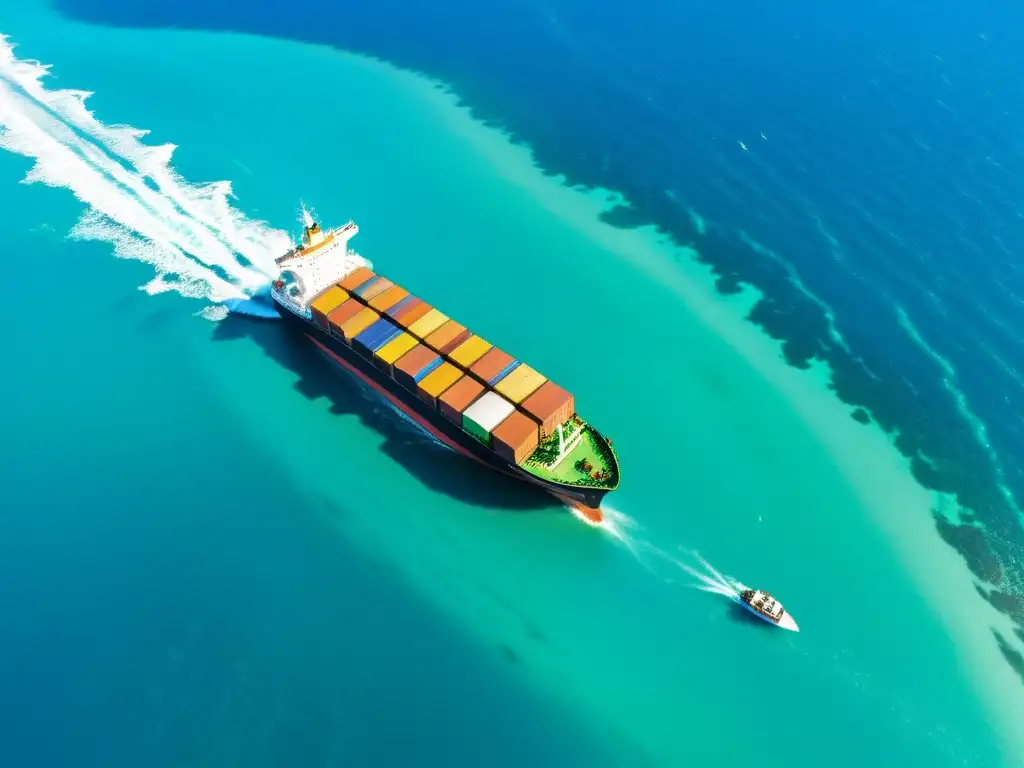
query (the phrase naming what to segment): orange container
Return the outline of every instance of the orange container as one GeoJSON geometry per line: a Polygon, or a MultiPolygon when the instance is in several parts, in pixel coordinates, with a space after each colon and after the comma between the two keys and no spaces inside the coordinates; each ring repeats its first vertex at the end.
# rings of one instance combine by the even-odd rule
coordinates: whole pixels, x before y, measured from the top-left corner
{"type": "Polygon", "coordinates": [[[326,330],[328,326],[327,316],[350,297],[348,291],[336,285],[331,285],[310,302],[310,307],[315,323],[326,330]]]}
{"type": "Polygon", "coordinates": [[[340,338],[341,336],[340,326],[350,319],[364,308],[362,304],[354,299],[349,299],[331,312],[328,316],[328,329],[331,334],[340,338]]]}
{"type": "Polygon", "coordinates": [[[365,307],[340,326],[341,337],[349,344],[352,338],[360,333],[380,318],[379,314],[372,309],[365,307]]]}
{"type": "Polygon", "coordinates": [[[478,382],[470,376],[464,376],[442,394],[438,399],[438,405],[443,415],[461,427],[462,423],[462,412],[467,408],[485,391],[483,385],[478,382]]]}
{"type": "Polygon", "coordinates": [[[407,290],[393,284],[390,288],[375,296],[369,301],[369,305],[378,311],[383,312],[390,308],[409,295],[407,290]]]}
{"type": "Polygon", "coordinates": [[[447,362],[443,363],[417,383],[417,393],[419,397],[433,406],[437,408],[437,398],[456,382],[463,377],[462,371],[455,366],[447,362]]]}
{"type": "Polygon", "coordinates": [[[494,452],[511,463],[519,465],[532,454],[539,444],[539,425],[532,419],[520,412],[516,411],[511,414],[491,432],[491,442],[494,452]]]}
{"type": "Polygon", "coordinates": [[[464,326],[453,320],[449,320],[428,335],[424,340],[427,345],[439,352],[441,354],[445,354],[448,347],[453,348],[459,344],[468,333],[464,326]]]}
{"type": "Polygon", "coordinates": [[[365,267],[360,267],[342,279],[338,281],[338,285],[347,290],[352,291],[376,275],[373,271],[365,267]]]}

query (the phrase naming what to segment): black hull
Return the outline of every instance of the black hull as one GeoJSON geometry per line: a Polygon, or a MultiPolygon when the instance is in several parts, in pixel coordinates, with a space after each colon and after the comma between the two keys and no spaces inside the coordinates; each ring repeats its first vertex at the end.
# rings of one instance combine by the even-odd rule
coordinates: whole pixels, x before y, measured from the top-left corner
{"type": "Polygon", "coordinates": [[[547,491],[563,501],[575,504],[586,517],[596,522],[601,519],[599,507],[608,490],[567,486],[543,480],[506,461],[450,421],[438,410],[404,387],[371,362],[342,341],[332,336],[314,323],[309,322],[274,303],[284,322],[316,344],[336,365],[366,384],[419,425],[425,431],[451,449],[493,469],[547,491]]]}

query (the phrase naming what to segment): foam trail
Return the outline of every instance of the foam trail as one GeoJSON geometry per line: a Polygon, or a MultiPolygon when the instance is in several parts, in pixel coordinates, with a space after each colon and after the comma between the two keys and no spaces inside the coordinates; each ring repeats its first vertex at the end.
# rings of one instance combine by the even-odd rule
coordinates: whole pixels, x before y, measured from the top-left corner
{"type": "Polygon", "coordinates": [[[0,35],[0,148],[34,159],[35,164],[23,182],[66,188],[88,207],[70,234],[73,239],[100,240],[110,243],[118,257],[142,261],[154,267],[158,275],[142,289],[151,294],[174,290],[184,296],[222,301],[230,298],[245,299],[266,285],[275,272],[273,258],[290,247],[287,234],[247,218],[230,205],[231,183],[193,184],[183,179],[170,166],[174,145],[148,146],[140,140],[148,132],[124,126],[105,126],[84,106],[89,93],[75,90],[47,90],[42,83],[50,68],[35,61],[17,59],[8,37],[0,35]]]}

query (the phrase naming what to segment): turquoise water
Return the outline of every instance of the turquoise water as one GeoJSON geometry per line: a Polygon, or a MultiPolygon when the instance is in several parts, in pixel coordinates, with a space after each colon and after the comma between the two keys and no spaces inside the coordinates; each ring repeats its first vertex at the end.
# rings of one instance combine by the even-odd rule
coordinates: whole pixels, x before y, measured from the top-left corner
{"type": "MultiPolygon", "coordinates": [[[[1021,692],[989,639],[999,616],[981,606],[965,570],[933,532],[932,503],[879,433],[856,423],[825,389],[821,372],[785,368],[776,345],[741,320],[750,295],[721,301],[704,270],[648,232],[615,229],[598,221],[607,200],[565,187],[532,167],[528,151],[474,122],[435,86],[383,64],[323,48],[226,34],[85,29],[38,9],[0,12],[0,28],[15,39],[18,55],[52,64],[57,86],[95,91],[87,103],[101,122],[149,128],[148,144],[175,143],[173,166],[187,180],[231,179],[240,211],[291,231],[300,197],[329,225],[354,217],[362,229],[354,244],[378,269],[574,391],[580,412],[613,437],[624,466],[608,529],[590,529],[544,498],[466,466],[411,433],[277,326],[197,317],[204,300],[135,290],[155,275],[149,265],[113,257],[110,243],[65,240],[84,208],[67,189],[19,184],[32,162],[0,153],[3,246],[21,259],[3,311],[18,375],[5,377],[2,478],[14,503],[1,518],[6,615],[16,617],[3,642],[4,676],[19,694],[9,708],[11,764],[172,765],[243,764],[443,764],[774,765],[1012,765],[1022,752],[1013,723],[1021,692]],[[694,549],[720,570],[775,592],[802,625],[796,636],[747,619],[724,599],[693,588],[694,549]],[[539,282],[574,287],[567,300],[599,330],[590,351],[559,328],[495,306],[527,306],[539,282]],[[737,735],[747,725],[776,739],[775,751],[737,735]],[[303,96],[316,100],[312,118],[299,114],[303,96]]],[[[44,168],[78,168],[49,147],[44,168]]],[[[87,190],[107,183],[68,172],[87,190]]],[[[2,118],[9,129],[17,116],[9,98],[2,118]]]]}

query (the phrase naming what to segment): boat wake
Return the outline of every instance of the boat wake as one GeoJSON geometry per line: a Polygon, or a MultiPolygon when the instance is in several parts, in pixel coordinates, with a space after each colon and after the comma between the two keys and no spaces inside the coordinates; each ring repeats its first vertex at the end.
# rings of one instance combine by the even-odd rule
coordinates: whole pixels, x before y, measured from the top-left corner
{"type": "MultiPolygon", "coordinates": [[[[228,202],[233,195],[229,181],[198,184],[183,179],[169,165],[175,145],[149,146],[140,141],[148,132],[125,126],[106,126],[85,107],[89,92],[67,89],[49,90],[42,84],[50,68],[34,60],[19,60],[8,37],[0,35],[0,148],[32,159],[36,162],[23,181],[67,189],[87,207],[69,235],[72,239],[110,242],[117,257],[145,262],[156,269],[156,277],[140,288],[150,294],[175,291],[183,295],[219,303],[229,299],[248,300],[275,276],[274,258],[289,248],[288,234],[247,218],[228,202]]],[[[212,320],[227,312],[210,312],[208,307],[202,314],[212,320]]]]}
{"type": "Polygon", "coordinates": [[[642,535],[643,528],[634,519],[619,511],[609,508],[602,508],[605,520],[600,526],[627,548],[639,564],[655,576],[667,583],[674,584],[725,597],[737,602],[741,592],[748,587],[738,580],[719,571],[697,552],[680,547],[677,556],[649,542],[642,535]],[[680,580],[681,573],[685,577],[680,580]]]}

